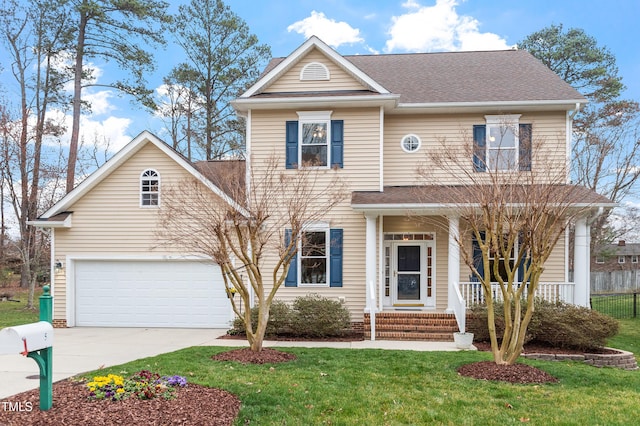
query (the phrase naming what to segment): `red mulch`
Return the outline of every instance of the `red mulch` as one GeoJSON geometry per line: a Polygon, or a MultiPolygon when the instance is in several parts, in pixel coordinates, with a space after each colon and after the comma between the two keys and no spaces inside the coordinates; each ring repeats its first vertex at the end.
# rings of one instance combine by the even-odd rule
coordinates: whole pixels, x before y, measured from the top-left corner
{"type": "Polygon", "coordinates": [[[458,369],[458,373],[464,376],[482,380],[497,381],[522,384],[551,383],[557,382],[557,379],[542,370],[525,364],[499,365],[492,361],[484,361],[463,365],[458,369]]]}
{"type": "Polygon", "coordinates": [[[222,361],[234,361],[246,364],[255,364],[278,363],[291,361],[296,359],[297,357],[293,354],[268,348],[264,348],[258,352],[253,351],[249,348],[241,348],[220,353],[212,357],[213,360],[222,361]]]}
{"type": "MultiPolygon", "coordinates": [[[[499,365],[492,361],[484,361],[464,365],[457,370],[459,374],[465,376],[483,380],[498,381],[522,384],[553,383],[557,382],[557,379],[540,369],[525,364],[499,365]]],[[[557,348],[535,343],[527,343],[523,349],[523,353],[568,354],[585,354],[583,350],[564,348],[557,348]]],[[[473,342],[474,346],[481,351],[491,351],[491,346],[489,342],[473,342]]],[[[618,353],[618,351],[606,348],[593,349],[589,353],[609,354],[614,353],[618,353]]]]}
{"type": "Polygon", "coordinates": [[[5,409],[0,409],[0,425],[7,426],[38,425],[82,425],[86,426],[127,425],[226,425],[232,425],[238,414],[241,402],[237,397],[223,390],[190,384],[183,388],[178,388],[174,399],[168,400],[161,398],[142,400],[131,398],[121,401],[111,401],[107,400],[93,401],[89,400],[86,384],[68,379],[53,384],[53,407],[48,411],[39,411],[39,390],[35,389],[11,397],[4,400],[14,404],[21,402],[22,411],[5,409]],[[32,411],[27,410],[30,404],[32,411]]]}

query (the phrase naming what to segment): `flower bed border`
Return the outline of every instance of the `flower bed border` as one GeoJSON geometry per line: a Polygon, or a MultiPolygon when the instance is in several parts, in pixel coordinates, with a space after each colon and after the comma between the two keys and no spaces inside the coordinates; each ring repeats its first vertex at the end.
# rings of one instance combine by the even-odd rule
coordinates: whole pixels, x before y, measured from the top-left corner
{"type": "Polygon", "coordinates": [[[639,370],[637,362],[633,353],[627,351],[611,348],[604,348],[618,352],[610,354],[594,354],[586,353],[582,355],[578,354],[560,354],[534,353],[522,354],[523,357],[531,359],[551,361],[563,361],[567,360],[576,361],[581,361],[587,364],[597,367],[612,367],[627,370],[639,370]]]}

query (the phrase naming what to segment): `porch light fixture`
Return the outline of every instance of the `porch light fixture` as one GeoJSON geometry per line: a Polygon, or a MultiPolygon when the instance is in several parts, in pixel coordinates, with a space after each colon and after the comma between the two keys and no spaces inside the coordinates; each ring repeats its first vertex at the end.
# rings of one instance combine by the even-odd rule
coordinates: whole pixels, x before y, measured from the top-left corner
{"type": "Polygon", "coordinates": [[[58,259],[57,259],[54,265],[56,272],[60,272],[64,267],[64,265],[62,261],[58,259]]]}

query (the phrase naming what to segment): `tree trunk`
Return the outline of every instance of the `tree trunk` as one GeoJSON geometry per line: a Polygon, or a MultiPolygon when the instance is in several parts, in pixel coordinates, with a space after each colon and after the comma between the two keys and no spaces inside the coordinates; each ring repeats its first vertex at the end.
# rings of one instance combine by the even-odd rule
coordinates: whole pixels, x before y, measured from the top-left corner
{"type": "Polygon", "coordinates": [[[80,21],[76,49],[76,58],[74,68],[74,91],[72,105],[72,129],[70,141],[67,168],[66,191],[68,193],[74,188],[75,182],[75,169],[77,161],[79,134],[79,130],[81,111],[81,103],[82,83],[85,34],[88,17],[87,11],[81,11],[80,16],[80,21]]]}

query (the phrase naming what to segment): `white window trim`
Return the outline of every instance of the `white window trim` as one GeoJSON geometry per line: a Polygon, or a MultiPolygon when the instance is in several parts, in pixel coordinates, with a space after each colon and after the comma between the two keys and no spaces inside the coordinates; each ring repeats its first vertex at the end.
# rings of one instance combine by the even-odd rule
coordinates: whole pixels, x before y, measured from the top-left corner
{"type": "Polygon", "coordinates": [[[139,203],[141,208],[159,208],[161,203],[161,176],[159,172],[155,169],[151,168],[148,168],[143,170],[140,174],[139,183],[138,181],[139,189],[139,203]],[[156,192],[144,192],[142,186],[142,181],[147,180],[144,175],[148,172],[155,172],[158,183],[158,189],[156,192]],[[143,194],[153,194],[153,193],[157,194],[158,203],[155,205],[147,205],[143,203],[143,194]]]}
{"type": "Polygon", "coordinates": [[[604,264],[605,262],[604,257],[602,256],[596,256],[596,258],[595,263],[598,264],[604,264]]]}
{"type": "Polygon", "coordinates": [[[618,263],[620,264],[624,264],[625,262],[625,256],[618,256],[618,263]]]}
{"type": "Polygon", "coordinates": [[[331,164],[331,119],[332,111],[297,111],[298,119],[298,164],[302,166],[303,128],[303,124],[316,123],[326,123],[327,132],[326,137],[327,156],[326,161],[327,164],[323,166],[315,166],[310,168],[319,169],[329,169],[331,164]]]}
{"type": "Polygon", "coordinates": [[[514,150],[515,154],[514,169],[496,169],[497,173],[502,171],[507,172],[517,171],[519,167],[519,121],[522,114],[507,114],[505,115],[485,115],[486,127],[485,158],[486,168],[489,170],[494,170],[491,160],[490,151],[495,150],[499,151],[505,149],[514,150]],[[512,126],[514,134],[514,148],[505,148],[491,149],[489,140],[490,136],[490,127],[505,127],[508,126],[512,126]]]}
{"type": "Polygon", "coordinates": [[[636,255],[632,255],[631,258],[631,263],[638,263],[638,256],[636,255]]]}
{"type": "Polygon", "coordinates": [[[411,134],[407,134],[401,138],[400,145],[403,151],[411,154],[415,153],[419,151],[422,145],[422,141],[420,137],[416,134],[410,133],[411,134]],[[405,145],[405,140],[410,137],[413,137],[417,139],[417,147],[413,150],[408,150],[405,145]]]}
{"type": "Polygon", "coordinates": [[[297,270],[299,271],[297,275],[297,285],[300,287],[330,287],[330,253],[331,243],[330,238],[331,236],[329,223],[325,222],[311,222],[302,226],[301,237],[298,242],[297,270]],[[302,251],[302,234],[306,232],[325,232],[325,256],[326,274],[325,283],[302,283],[302,259],[303,258],[302,251]]]}

